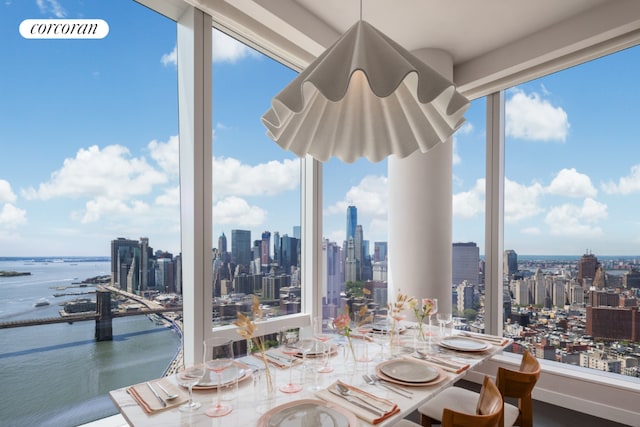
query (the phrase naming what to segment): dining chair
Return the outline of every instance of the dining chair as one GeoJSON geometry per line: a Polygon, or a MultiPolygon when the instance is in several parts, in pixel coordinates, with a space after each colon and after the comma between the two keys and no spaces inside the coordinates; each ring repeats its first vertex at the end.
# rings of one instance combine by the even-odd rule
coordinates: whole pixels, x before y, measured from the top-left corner
{"type": "Polygon", "coordinates": [[[517,399],[517,407],[505,402],[504,420],[503,425],[508,426],[533,427],[532,392],[540,376],[541,368],[538,359],[528,351],[524,351],[519,369],[517,371],[508,369],[503,367],[499,367],[497,372],[496,383],[499,390],[504,398],[512,398],[517,399]],[[515,420],[511,420],[515,414],[515,420]]]}
{"type": "MultiPolygon", "coordinates": [[[[503,398],[517,398],[517,406],[505,401],[500,426],[510,426],[533,427],[532,401],[531,393],[540,375],[540,365],[537,359],[529,352],[525,350],[519,369],[515,371],[499,366],[496,378],[496,385],[503,398]]],[[[441,418],[440,413],[443,407],[439,402],[444,401],[452,402],[453,409],[457,409],[467,413],[478,400],[478,393],[459,387],[450,387],[442,392],[430,401],[422,405],[419,409],[422,425],[427,427],[439,422],[441,418]]]]}
{"type": "Polygon", "coordinates": [[[434,423],[440,424],[444,427],[498,427],[503,414],[503,399],[497,386],[489,376],[485,376],[480,393],[476,393],[459,387],[451,387],[445,390],[426,403],[419,407],[421,422],[422,426],[430,426],[434,423]],[[469,398],[473,392],[473,400],[469,398]]]}

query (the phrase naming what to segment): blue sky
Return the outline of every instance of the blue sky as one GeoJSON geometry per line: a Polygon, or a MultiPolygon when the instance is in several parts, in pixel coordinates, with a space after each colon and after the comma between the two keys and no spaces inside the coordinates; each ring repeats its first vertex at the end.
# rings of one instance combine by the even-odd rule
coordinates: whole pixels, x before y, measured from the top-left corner
{"type": "MultiPolygon", "coordinates": [[[[154,248],[179,253],[177,71],[175,66],[176,24],[129,0],[90,2],[75,0],[4,0],[0,6],[0,115],[0,256],[73,255],[107,255],[112,238],[148,236],[154,248]],[[17,31],[21,21],[35,18],[99,18],[109,23],[110,34],[103,40],[24,40],[17,31]]],[[[638,47],[507,90],[505,229],[505,247],[522,254],[557,254],[580,255],[589,249],[597,255],[635,255],[640,253],[640,222],[634,212],[640,190],[640,146],[637,135],[640,53],[638,47]]],[[[290,234],[299,221],[299,165],[297,159],[267,138],[260,119],[272,99],[296,74],[219,33],[214,36],[213,84],[214,246],[221,232],[230,236],[232,229],[250,229],[255,240],[263,230],[290,234]]],[[[350,165],[332,159],[324,167],[324,236],[341,243],[345,235],[347,205],[356,205],[366,240],[386,240],[386,161],[374,164],[362,159],[350,165]]],[[[454,241],[476,241],[484,252],[485,101],[473,100],[465,126],[454,136],[454,241]]]]}

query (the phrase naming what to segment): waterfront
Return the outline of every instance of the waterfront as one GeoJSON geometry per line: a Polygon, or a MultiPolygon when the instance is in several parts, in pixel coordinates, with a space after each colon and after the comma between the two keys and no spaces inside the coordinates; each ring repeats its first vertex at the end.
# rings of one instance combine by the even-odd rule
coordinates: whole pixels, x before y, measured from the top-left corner
{"type": "MultiPolygon", "coordinates": [[[[113,319],[113,341],[97,343],[94,339],[95,322],[91,321],[35,326],[0,330],[0,383],[3,389],[3,398],[0,402],[0,412],[3,426],[72,426],[117,413],[107,394],[109,390],[160,376],[171,361],[180,344],[180,337],[174,330],[156,324],[144,315],[113,319]]],[[[32,275],[0,278],[0,321],[6,321],[58,316],[59,304],[75,299],[79,296],[53,297],[55,287],[67,286],[91,277],[110,274],[110,263],[107,258],[94,259],[68,259],[64,262],[20,259],[0,259],[0,270],[13,271],[29,271],[32,275]],[[33,307],[43,297],[52,304],[42,307],[33,307]]],[[[96,289],[88,286],[87,291],[96,289]]]]}

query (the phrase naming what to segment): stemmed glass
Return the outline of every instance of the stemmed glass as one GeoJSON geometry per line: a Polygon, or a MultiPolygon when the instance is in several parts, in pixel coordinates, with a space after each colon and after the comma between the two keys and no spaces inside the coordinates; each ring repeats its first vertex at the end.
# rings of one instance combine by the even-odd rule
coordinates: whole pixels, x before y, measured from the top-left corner
{"type": "Polygon", "coordinates": [[[217,374],[217,403],[205,411],[206,415],[212,417],[220,417],[229,414],[232,410],[231,405],[222,404],[221,397],[221,382],[222,372],[233,364],[233,343],[230,339],[219,337],[216,337],[205,340],[204,344],[205,348],[205,363],[207,368],[217,374]]]}
{"type": "Polygon", "coordinates": [[[314,338],[321,343],[322,347],[323,354],[322,361],[322,366],[316,370],[320,373],[328,373],[334,371],[333,367],[329,366],[328,365],[329,356],[330,350],[328,343],[334,337],[328,333],[324,333],[323,328],[323,319],[321,316],[314,318],[313,329],[314,338]]]}
{"type": "Polygon", "coordinates": [[[427,315],[429,320],[429,338],[428,345],[429,351],[432,351],[433,347],[432,346],[432,334],[431,330],[432,324],[432,317],[433,315],[438,313],[438,302],[437,298],[431,298],[432,306],[430,311],[427,315]]]}
{"type": "Polygon", "coordinates": [[[443,337],[445,336],[445,331],[446,325],[452,321],[452,313],[448,312],[438,312],[437,315],[437,319],[439,323],[440,329],[440,336],[443,337]]]}
{"type": "Polygon", "coordinates": [[[289,382],[279,387],[279,390],[285,393],[295,393],[302,390],[302,386],[298,384],[294,384],[292,378],[293,358],[299,351],[298,343],[299,339],[299,330],[297,329],[284,328],[279,335],[280,347],[280,351],[288,356],[289,360],[289,382]]]}
{"type": "Polygon", "coordinates": [[[178,383],[182,386],[187,386],[189,393],[189,401],[178,408],[182,412],[192,412],[196,410],[201,406],[200,402],[193,401],[192,394],[192,390],[194,385],[198,384],[203,377],[206,371],[204,365],[196,365],[184,369],[179,372],[177,376],[178,383]]]}
{"type": "Polygon", "coordinates": [[[366,363],[371,361],[368,351],[368,345],[369,335],[373,330],[373,324],[369,323],[363,323],[365,324],[360,324],[356,326],[356,331],[360,334],[362,343],[362,352],[359,356],[357,360],[366,363]]]}

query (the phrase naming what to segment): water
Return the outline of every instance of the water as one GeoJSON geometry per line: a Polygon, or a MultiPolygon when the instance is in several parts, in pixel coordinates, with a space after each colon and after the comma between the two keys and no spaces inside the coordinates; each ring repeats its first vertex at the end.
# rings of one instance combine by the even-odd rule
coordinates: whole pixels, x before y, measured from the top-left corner
{"type": "MultiPolygon", "coordinates": [[[[95,322],[91,321],[35,326],[0,330],[0,386],[2,390],[0,402],[0,425],[5,426],[73,426],[118,413],[107,394],[111,390],[160,376],[171,361],[180,344],[180,337],[175,331],[155,324],[144,315],[113,319],[113,342],[96,342],[94,338],[95,322]]],[[[43,260],[7,259],[0,259],[0,270],[32,272],[30,276],[0,277],[0,322],[24,319],[57,317],[62,303],[82,296],[53,297],[54,293],[65,293],[93,290],[92,286],[85,288],[51,289],[60,286],[67,286],[87,278],[109,274],[110,264],[107,258],[93,259],[68,259],[64,262],[47,262],[43,260]],[[32,305],[44,297],[52,304],[36,308],[32,305]]]]}

